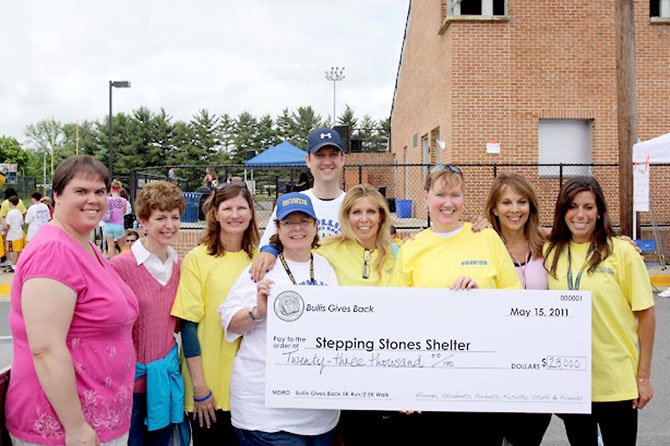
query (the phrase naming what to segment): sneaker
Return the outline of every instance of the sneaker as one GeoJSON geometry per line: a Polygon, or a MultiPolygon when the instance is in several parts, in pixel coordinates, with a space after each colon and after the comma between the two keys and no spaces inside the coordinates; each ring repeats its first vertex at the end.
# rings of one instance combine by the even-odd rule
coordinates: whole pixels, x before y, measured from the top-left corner
{"type": "Polygon", "coordinates": [[[8,265],[10,266],[5,267],[4,272],[14,273],[15,271],[14,267],[12,265],[8,265]]]}

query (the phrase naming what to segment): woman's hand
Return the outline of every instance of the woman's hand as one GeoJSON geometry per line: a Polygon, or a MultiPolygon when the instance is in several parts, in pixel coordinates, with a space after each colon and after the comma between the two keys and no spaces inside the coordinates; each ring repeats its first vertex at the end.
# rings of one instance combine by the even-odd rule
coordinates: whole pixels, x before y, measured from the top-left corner
{"type": "Polygon", "coordinates": [[[265,318],[267,313],[267,299],[269,295],[271,287],[274,283],[271,279],[266,279],[257,284],[257,298],[256,311],[259,318],[265,318]]]}
{"type": "Polygon", "coordinates": [[[94,445],[97,446],[102,445],[96,433],[92,427],[87,423],[83,423],[75,428],[69,429],[65,429],[65,442],[66,446],[90,446],[94,445]]]}
{"type": "Polygon", "coordinates": [[[638,393],[638,398],[633,401],[633,408],[639,409],[643,409],[647,404],[653,397],[654,393],[653,387],[649,379],[637,379],[638,393]]]}
{"type": "Polygon", "coordinates": [[[213,394],[209,388],[205,387],[194,387],[194,405],[193,420],[198,420],[199,425],[201,428],[205,426],[209,429],[214,422],[216,422],[216,403],[213,394]],[[196,401],[204,398],[206,398],[202,401],[196,401]]]}
{"type": "Polygon", "coordinates": [[[473,289],[478,288],[478,284],[471,278],[466,276],[459,276],[449,288],[449,289],[454,290],[473,289]]]}
{"type": "Polygon", "coordinates": [[[254,258],[250,268],[250,273],[254,281],[257,282],[261,281],[267,272],[273,267],[276,262],[277,258],[273,255],[269,253],[265,252],[260,252],[254,258]]]}
{"type": "Polygon", "coordinates": [[[488,228],[492,228],[492,226],[490,222],[485,218],[481,216],[478,216],[473,219],[472,226],[472,232],[479,232],[483,230],[488,228]]]}

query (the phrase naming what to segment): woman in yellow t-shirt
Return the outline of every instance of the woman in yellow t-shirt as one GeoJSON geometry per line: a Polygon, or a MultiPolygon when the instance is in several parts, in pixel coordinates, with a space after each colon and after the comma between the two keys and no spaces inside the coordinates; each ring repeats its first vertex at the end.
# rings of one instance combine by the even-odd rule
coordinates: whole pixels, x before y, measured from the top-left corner
{"type": "MultiPolygon", "coordinates": [[[[522,285],[506,247],[496,232],[489,228],[476,233],[472,231],[472,225],[462,221],[465,201],[464,192],[465,180],[460,168],[449,164],[435,166],[428,175],[424,186],[426,203],[431,221],[431,228],[422,231],[412,240],[406,241],[399,250],[390,284],[394,286],[463,289],[477,288],[490,289],[506,288],[511,289],[521,289],[522,285]]],[[[449,441],[455,444],[500,445],[503,439],[502,416],[494,413],[437,413],[426,412],[407,417],[408,430],[413,437],[404,440],[415,444],[431,443],[433,439],[449,431],[449,441]],[[426,437],[417,438],[418,434],[426,437]]]]}
{"type": "MultiPolygon", "coordinates": [[[[339,213],[341,233],[322,240],[321,245],[316,251],[328,260],[335,271],[340,286],[386,286],[389,282],[394,262],[390,227],[391,223],[391,216],[385,199],[375,187],[369,184],[359,184],[349,189],[342,203],[339,213]]],[[[384,411],[341,411],[339,430],[347,446],[351,446],[388,443],[394,440],[391,427],[397,415],[384,411]]]]}
{"type": "Polygon", "coordinates": [[[182,264],[181,279],[171,314],[181,319],[182,342],[185,359],[182,368],[185,386],[185,409],[190,415],[194,446],[216,444],[238,444],[232,428],[230,416],[230,396],[229,387],[233,361],[239,346],[239,341],[230,343],[225,340],[217,308],[225,299],[230,288],[240,274],[250,263],[258,248],[259,236],[256,224],[252,196],[243,183],[235,182],[226,185],[212,194],[205,204],[206,220],[206,229],[200,245],[187,254],[182,264]]]}
{"type": "Polygon", "coordinates": [[[592,294],[592,411],[590,415],[573,414],[559,415],[564,421],[569,441],[572,445],[596,444],[598,425],[605,445],[635,445],[637,433],[637,409],[643,409],[653,396],[653,388],[650,380],[655,324],[654,302],[649,278],[642,259],[630,243],[616,238],[610,220],[602,189],[594,177],[575,177],[564,184],[557,200],[552,231],[545,249],[545,266],[548,272],[549,288],[553,290],[590,290],[592,294]]]}

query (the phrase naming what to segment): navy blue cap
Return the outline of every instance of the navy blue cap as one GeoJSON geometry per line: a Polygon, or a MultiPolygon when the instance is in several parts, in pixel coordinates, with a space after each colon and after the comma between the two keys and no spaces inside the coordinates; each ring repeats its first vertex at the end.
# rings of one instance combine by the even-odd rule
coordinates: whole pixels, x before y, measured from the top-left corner
{"type": "Polygon", "coordinates": [[[322,148],[327,146],[331,146],[339,150],[343,153],[346,151],[343,149],[341,138],[339,134],[336,130],[328,128],[318,128],[311,131],[308,137],[307,147],[309,152],[313,154],[322,148]]]}
{"type": "Polygon", "coordinates": [[[301,212],[306,214],[316,220],[316,215],[310,198],[304,194],[296,192],[293,192],[282,195],[277,202],[276,216],[277,220],[282,220],[291,213],[297,212],[301,212]]]}

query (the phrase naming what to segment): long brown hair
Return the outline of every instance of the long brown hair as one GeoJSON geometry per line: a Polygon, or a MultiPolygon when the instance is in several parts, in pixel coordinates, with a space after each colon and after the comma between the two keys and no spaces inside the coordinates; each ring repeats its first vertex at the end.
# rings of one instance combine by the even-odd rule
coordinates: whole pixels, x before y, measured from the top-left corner
{"type": "Polygon", "coordinates": [[[378,251],[378,256],[374,266],[375,270],[381,275],[383,266],[388,256],[392,254],[392,241],[390,228],[391,224],[391,217],[386,200],[376,188],[369,184],[366,183],[352,186],[347,193],[342,203],[339,213],[339,219],[341,230],[340,234],[324,239],[323,244],[336,243],[342,243],[349,240],[357,242],[360,246],[361,242],[355,234],[349,221],[349,213],[358,200],[362,198],[367,198],[377,207],[380,215],[380,222],[377,234],[375,240],[375,247],[378,251]]]}
{"type": "Polygon", "coordinates": [[[240,196],[244,198],[249,206],[251,214],[251,218],[248,226],[243,235],[242,244],[242,248],[251,259],[259,245],[260,238],[255,218],[255,211],[251,194],[244,183],[238,182],[226,184],[227,185],[213,192],[204,204],[204,209],[206,216],[206,229],[200,243],[206,245],[209,254],[216,257],[225,255],[226,252],[220,239],[221,226],[216,217],[219,205],[225,201],[240,196]]]}
{"type": "Polygon", "coordinates": [[[493,212],[503,193],[509,188],[526,199],[529,205],[529,212],[528,219],[524,227],[524,235],[529,244],[534,258],[542,257],[542,248],[545,241],[545,238],[540,229],[539,222],[538,199],[532,186],[525,177],[515,173],[504,173],[497,176],[493,181],[486,201],[485,212],[487,218],[496,232],[502,237],[502,228],[499,217],[493,212]]]}
{"type": "Polygon", "coordinates": [[[547,270],[556,279],[556,272],[559,256],[572,240],[572,234],[565,220],[565,216],[577,194],[588,190],[594,194],[598,214],[593,232],[591,236],[591,242],[594,246],[594,250],[588,265],[588,273],[591,274],[599,264],[612,254],[612,247],[609,239],[616,235],[612,227],[602,189],[594,177],[581,176],[568,180],[561,189],[556,203],[552,230],[549,239],[549,246],[545,254],[545,259],[549,257],[549,253],[555,252],[550,266],[547,270]]]}

